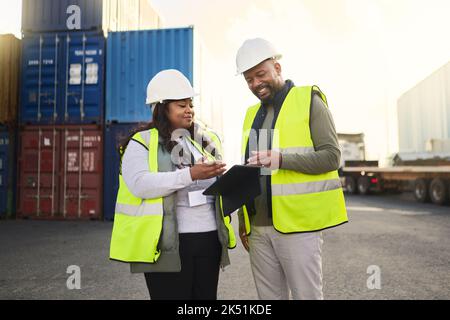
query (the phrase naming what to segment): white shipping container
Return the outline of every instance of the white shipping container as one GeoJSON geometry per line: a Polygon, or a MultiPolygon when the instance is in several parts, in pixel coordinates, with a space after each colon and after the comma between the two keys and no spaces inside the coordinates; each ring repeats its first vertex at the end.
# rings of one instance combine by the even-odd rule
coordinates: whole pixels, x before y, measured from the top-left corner
{"type": "Polygon", "coordinates": [[[427,143],[432,139],[450,139],[450,62],[449,62],[401,96],[398,101],[399,152],[422,152],[427,151],[427,143]]]}

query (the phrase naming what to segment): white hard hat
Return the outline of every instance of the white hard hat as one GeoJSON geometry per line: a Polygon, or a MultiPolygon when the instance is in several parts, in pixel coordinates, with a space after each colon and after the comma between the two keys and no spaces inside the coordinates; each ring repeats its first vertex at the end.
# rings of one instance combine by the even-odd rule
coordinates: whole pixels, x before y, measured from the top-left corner
{"type": "Polygon", "coordinates": [[[279,59],[283,56],[278,52],[273,44],[266,40],[261,38],[247,39],[238,50],[236,58],[237,74],[241,74],[269,58],[279,59]]]}
{"type": "Polygon", "coordinates": [[[189,81],[180,71],[173,69],[168,69],[159,72],[151,79],[147,86],[147,91],[146,104],[153,104],[167,100],[179,100],[193,97],[197,95],[194,90],[189,81]]]}

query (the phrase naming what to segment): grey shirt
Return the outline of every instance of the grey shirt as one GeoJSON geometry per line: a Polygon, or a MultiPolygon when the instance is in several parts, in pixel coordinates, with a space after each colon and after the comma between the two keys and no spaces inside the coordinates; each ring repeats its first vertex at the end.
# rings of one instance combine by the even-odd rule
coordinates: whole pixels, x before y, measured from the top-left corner
{"type": "MultiPolygon", "coordinates": [[[[310,131],[315,151],[307,154],[298,154],[292,153],[286,154],[282,153],[281,169],[292,170],[311,175],[320,174],[339,169],[340,159],[340,150],[336,131],[332,116],[330,111],[318,94],[313,94],[310,117],[310,131]]],[[[258,226],[273,226],[272,219],[269,215],[267,204],[266,176],[261,176],[261,194],[255,200],[256,215],[250,215],[250,224],[258,226]]],[[[274,113],[272,106],[266,106],[267,110],[267,114],[261,129],[271,129],[274,113]]],[[[243,213],[241,208],[238,213],[240,223],[243,224],[243,213]]]]}

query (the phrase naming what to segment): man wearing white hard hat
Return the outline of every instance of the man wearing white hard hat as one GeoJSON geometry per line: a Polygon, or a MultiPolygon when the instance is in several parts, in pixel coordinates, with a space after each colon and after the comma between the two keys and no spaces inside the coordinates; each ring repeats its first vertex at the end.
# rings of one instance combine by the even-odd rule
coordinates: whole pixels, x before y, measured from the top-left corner
{"type": "Polygon", "coordinates": [[[340,162],[340,151],[335,128],[325,95],[317,86],[295,86],[291,79],[284,82],[280,63],[281,55],[270,41],[259,38],[246,40],[237,52],[236,62],[238,74],[242,74],[250,91],[258,98],[259,102],[248,108],[243,126],[242,157],[246,164],[261,166],[261,195],[239,209],[239,232],[242,243],[249,253],[252,271],[259,299],[288,299],[290,294],[293,299],[323,299],[322,280],[322,231],[348,222],[343,194],[337,170],[340,162]]]}
{"type": "Polygon", "coordinates": [[[178,70],[169,69],[161,71],[152,78],[147,87],[147,104],[152,106],[153,116],[152,121],[138,128],[123,141],[120,147],[121,159],[121,170],[119,176],[119,189],[116,202],[115,216],[110,248],[110,259],[131,263],[131,273],[144,273],[151,299],[178,300],[216,299],[219,270],[229,264],[228,249],[234,247],[236,242],[229,216],[224,216],[221,198],[213,196],[203,196],[202,191],[216,181],[216,177],[224,173],[226,164],[219,162],[222,157],[220,141],[215,133],[194,123],[194,111],[192,99],[195,93],[188,79],[178,70]]]}

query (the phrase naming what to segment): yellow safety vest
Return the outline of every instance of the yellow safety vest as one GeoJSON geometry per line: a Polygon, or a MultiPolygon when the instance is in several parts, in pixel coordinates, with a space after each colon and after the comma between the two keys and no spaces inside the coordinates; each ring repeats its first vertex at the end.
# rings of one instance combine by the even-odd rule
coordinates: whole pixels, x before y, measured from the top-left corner
{"type": "MultiPolygon", "coordinates": [[[[279,169],[272,172],[271,179],[272,203],[272,216],[274,229],[282,233],[292,233],[317,231],[343,224],[348,221],[344,198],[340,179],[336,170],[322,174],[311,175],[289,170],[279,169]]],[[[313,91],[319,93],[326,105],[327,103],[325,96],[317,86],[293,87],[288,94],[282,106],[275,124],[272,145],[272,149],[284,153],[304,153],[315,152],[309,125],[311,100],[313,91]]],[[[247,110],[243,128],[242,155],[244,159],[253,121],[262,104],[258,103],[247,110]]],[[[247,207],[243,207],[245,225],[247,234],[251,231],[247,207]]]]}
{"type": "MultiPolygon", "coordinates": [[[[110,259],[126,262],[156,263],[161,253],[158,244],[162,230],[163,218],[163,198],[145,199],[134,196],[129,190],[124,181],[122,175],[119,175],[119,190],[117,196],[114,223],[110,246],[110,259]]],[[[159,136],[157,128],[137,133],[131,138],[148,147],[149,153],[149,172],[158,172],[158,146],[159,136]]],[[[230,217],[226,216],[223,221],[228,230],[229,238],[228,248],[232,248],[236,246],[236,241],[233,229],[230,223],[230,217]]],[[[205,156],[210,160],[215,160],[211,154],[205,152],[195,141],[191,140],[195,147],[205,156]]],[[[221,141],[217,137],[212,141],[221,141]]],[[[209,132],[204,133],[213,135],[209,132]]]]}

